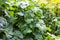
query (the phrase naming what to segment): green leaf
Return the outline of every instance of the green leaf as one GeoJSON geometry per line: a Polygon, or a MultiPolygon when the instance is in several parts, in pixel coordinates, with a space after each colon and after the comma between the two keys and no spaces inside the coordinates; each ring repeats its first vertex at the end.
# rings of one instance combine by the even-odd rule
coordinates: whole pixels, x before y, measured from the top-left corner
{"type": "Polygon", "coordinates": [[[9,13],[10,17],[14,17],[14,12],[13,11],[9,11],[9,13]]]}

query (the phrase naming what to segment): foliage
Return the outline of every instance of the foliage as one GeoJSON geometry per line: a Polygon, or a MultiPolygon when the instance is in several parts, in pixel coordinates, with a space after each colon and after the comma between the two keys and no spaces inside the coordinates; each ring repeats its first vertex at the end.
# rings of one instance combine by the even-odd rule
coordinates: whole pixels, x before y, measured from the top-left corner
{"type": "Polygon", "coordinates": [[[39,1],[33,0],[2,0],[4,1],[1,0],[0,3],[0,34],[3,34],[1,38],[0,36],[1,39],[6,40],[60,40],[59,37],[60,39],[60,31],[59,33],[60,29],[60,20],[59,22],[60,18],[59,16],[60,16],[59,12],[60,14],[59,10],[60,12],[59,4],[57,3],[46,3],[45,5],[45,3],[38,0],[39,1]],[[56,5],[53,5],[54,4],[56,5]]]}

